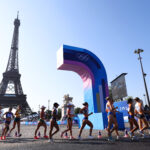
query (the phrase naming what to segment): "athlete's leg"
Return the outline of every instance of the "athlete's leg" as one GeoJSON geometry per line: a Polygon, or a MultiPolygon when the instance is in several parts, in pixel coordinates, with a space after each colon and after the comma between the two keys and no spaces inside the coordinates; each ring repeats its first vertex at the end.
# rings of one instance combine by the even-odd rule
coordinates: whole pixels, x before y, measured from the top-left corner
{"type": "Polygon", "coordinates": [[[92,135],[93,125],[88,119],[87,124],[89,127],[90,125],[90,129],[89,136],[91,136],[92,135]]]}
{"type": "Polygon", "coordinates": [[[82,132],[82,131],[84,128],[87,122],[86,120],[83,120],[82,125],[79,132],[79,138],[81,136],[82,132]]]}
{"type": "Polygon", "coordinates": [[[70,129],[70,120],[67,120],[67,129],[62,132],[61,135],[62,137],[64,133],[69,131],[70,129]]]}
{"type": "Polygon", "coordinates": [[[11,133],[14,128],[15,130],[16,122],[17,121],[14,121],[13,126],[9,133],[11,133]]]}
{"type": "Polygon", "coordinates": [[[35,137],[37,134],[37,132],[41,126],[41,123],[39,122],[35,131],[35,137]]]}
{"type": "Polygon", "coordinates": [[[55,123],[54,126],[56,129],[56,130],[52,135],[52,136],[56,134],[59,130],[59,127],[57,123],[55,123]]]}
{"type": "Polygon", "coordinates": [[[119,136],[118,130],[118,126],[117,119],[114,124],[115,124],[115,131],[117,136],[119,136]]]}
{"type": "Polygon", "coordinates": [[[70,120],[70,127],[69,125],[70,133],[71,138],[72,136],[72,120],[70,120]]]}
{"type": "Polygon", "coordinates": [[[133,133],[139,128],[137,121],[133,118],[132,120],[131,118],[132,125],[132,129],[130,130],[132,134],[133,133]],[[135,127],[133,129],[133,125],[135,125],[135,127]]]}
{"type": "Polygon", "coordinates": [[[45,122],[43,123],[44,131],[44,136],[46,136],[47,126],[45,122]]]}
{"type": "Polygon", "coordinates": [[[110,115],[108,117],[108,126],[107,129],[109,138],[111,135],[111,131],[110,131],[113,121],[113,117],[114,116],[110,115]]]}
{"type": "Polygon", "coordinates": [[[146,130],[149,126],[147,120],[144,118],[141,119],[141,120],[144,125],[142,129],[140,130],[142,131],[146,130]]]}
{"type": "Polygon", "coordinates": [[[18,121],[17,124],[18,130],[18,134],[20,134],[20,121],[18,121]]]}
{"type": "Polygon", "coordinates": [[[5,124],[7,125],[4,136],[6,136],[6,135],[9,130],[9,124],[5,124]]]}
{"type": "Polygon", "coordinates": [[[117,136],[119,136],[118,129],[118,125],[117,120],[114,116],[112,119],[113,127],[110,131],[112,133],[114,131],[115,131],[117,136]]]}
{"type": "Polygon", "coordinates": [[[54,125],[54,121],[52,119],[50,122],[50,129],[49,134],[49,138],[52,139],[52,132],[54,125]]]}
{"type": "Polygon", "coordinates": [[[141,119],[138,119],[139,128],[141,131],[142,127],[142,123],[141,119]]]}
{"type": "Polygon", "coordinates": [[[8,129],[8,124],[5,123],[5,128],[3,130],[2,135],[3,137],[8,129]]]}
{"type": "Polygon", "coordinates": [[[132,133],[133,127],[133,123],[132,119],[129,119],[130,130],[132,133]]]}

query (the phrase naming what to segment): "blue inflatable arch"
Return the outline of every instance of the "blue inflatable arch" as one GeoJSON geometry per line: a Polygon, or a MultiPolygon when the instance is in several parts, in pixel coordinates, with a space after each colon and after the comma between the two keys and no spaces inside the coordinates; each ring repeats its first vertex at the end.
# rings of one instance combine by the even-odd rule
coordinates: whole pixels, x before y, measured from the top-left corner
{"type": "Polygon", "coordinates": [[[88,50],[81,48],[64,45],[58,50],[57,55],[57,69],[60,70],[74,71],[75,72],[80,76],[83,82],[84,94],[84,101],[88,102],[89,104],[89,111],[94,113],[103,112],[105,111],[106,100],[105,99],[108,95],[108,85],[106,71],[103,64],[97,56],[88,50]]]}

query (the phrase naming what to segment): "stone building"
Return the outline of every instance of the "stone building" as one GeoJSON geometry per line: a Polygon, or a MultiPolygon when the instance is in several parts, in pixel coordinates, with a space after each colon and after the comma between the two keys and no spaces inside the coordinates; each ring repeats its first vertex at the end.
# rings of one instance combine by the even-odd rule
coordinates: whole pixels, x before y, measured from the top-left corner
{"type": "Polygon", "coordinates": [[[64,98],[63,102],[62,111],[62,116],[61,120],[66,120],[67,106],[70,102],[73,106],[71,111],[75,112],[74,111],[74,107],[75,107],[72,103],[72,101],[73,97],[70,97],[68,93],[67,95],[64,95],[63,99],[64,98]]]}

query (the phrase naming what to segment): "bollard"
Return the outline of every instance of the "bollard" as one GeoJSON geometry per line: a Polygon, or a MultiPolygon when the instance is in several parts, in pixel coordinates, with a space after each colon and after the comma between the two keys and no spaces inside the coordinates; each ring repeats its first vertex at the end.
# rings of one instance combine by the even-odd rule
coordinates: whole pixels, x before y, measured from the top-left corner
{"type": "Polygon", "coordinates": [[[17,137],[18,133],[17,135],[17,130],[15,133],[15,137],[17,137]]]}
{"type": "Polygon", "coordinates": [[[99,139],[102,138],[101,131],[99,129],[98,136],[99,139]]]}
{"type": "Polygon", "coordinates": [[[39,130],[38,134],[38,138],[41,138],[41,135],[39,130]]]}
{"type": "Polygon", "coordinates": [[[125,129],[125,133],[124,137],[127,138],[129,137],[127,129],[125,129]]]}
{"type": "Polygon", "coordinates": [[[68,139],[68,135],[66,131],[64,138],[67,139],[68,139]]]}

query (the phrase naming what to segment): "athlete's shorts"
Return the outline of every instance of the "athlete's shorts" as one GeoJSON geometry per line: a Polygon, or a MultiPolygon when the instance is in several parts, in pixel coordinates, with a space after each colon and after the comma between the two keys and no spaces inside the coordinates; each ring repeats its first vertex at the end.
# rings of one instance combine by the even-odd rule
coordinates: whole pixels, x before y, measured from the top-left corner
{"type": "Polygon", "coordinates": [[[54,125],[59,125],[57,123],[57,119],[52,117],[51,120],[51,122],[52,120],[54,125]]]}
{"type": "Polygon", "coordinates": [[[137,114],[137,118],[141,119],[145,118],[145,115],[143,114],[137,114]]]}
{"type": "Polygon", "coordinates": [[[134,119],[134,115],[128,115],[128,119],[134,119]]]}
{"type": "Polygon", "coordinates": [[[39,119],[39,122],[43,124],[46,122],[42,119],[39,119]]]}
{"type": "Polygon", "coordinates": [[[88,117],[84,117],[83,120],[84,122],[84,120],[88,120],[88,117]]]}
{"type": "Polygon", "coordinates": [[[51,119],[53,122],[54,120],[54,124],[57,123],[57,119],[53,117],[51,119]]]}
{"type": "Polygon", "coordinates": [[[14,122],[19,122],[20,120],[20,118],[16,117],[14,120],[14,122]]]}
{"type": "Polygon", "coordinates": [[[72,118],[70,117],[68,117],[67,120],[72,121],[72,118]]]}
{"type": "Polygon", "coordinates": [[[5,121],[5,124],[10,125],[11,121],[5,121]]]}

